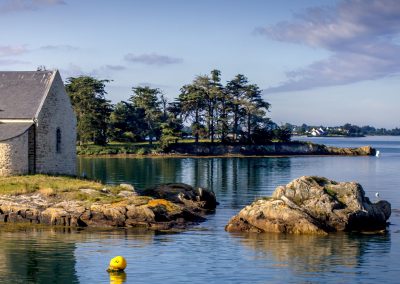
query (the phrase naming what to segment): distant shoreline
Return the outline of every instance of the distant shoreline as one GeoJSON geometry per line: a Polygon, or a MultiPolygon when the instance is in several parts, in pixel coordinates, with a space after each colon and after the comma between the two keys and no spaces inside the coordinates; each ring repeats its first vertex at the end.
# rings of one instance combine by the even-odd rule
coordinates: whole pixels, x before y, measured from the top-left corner
{"type": "Polygon", "coordinates": [[[114,145],[112,148],[103,147],[97,147],[95,151],[84,151],[78,152],[79,156],[84,157],[136,158],[144,158],[148,157],[155,158],[197,158],[208,157],[206,158],[219,157],[225,158],[234,157],[279,157],[302,156],[373,156],[377,153],[374,148],[367,146],[356,148],[343,148],[327,146],[326,145],[300,141],[295,141],[291,142],[278,142],[262,145],[229,145],[205,143],[179,143],[171,145],[165,152],[157,151],[155,147],[151,148],[144,144],[143,148],[138,147],[126,148],[126,145],[118,147],[114,145]]]}
{"type": "Polygon", "coordinates": [[[329,138],[359,138],[366,137],[366,135],[354,135],[350,136],[346,135],[320,135],[316,136],[310,135],[306,135],[306,137],[316,138],[320,137],[329,138]]]}

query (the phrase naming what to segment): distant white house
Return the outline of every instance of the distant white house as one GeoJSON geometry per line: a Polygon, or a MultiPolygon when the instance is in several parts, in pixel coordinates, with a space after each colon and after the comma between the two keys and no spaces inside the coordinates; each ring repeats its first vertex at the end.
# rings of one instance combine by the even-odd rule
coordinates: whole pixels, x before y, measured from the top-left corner
{"type": "Polygon", "coordinates": [[[310,133],[313,136],[322,136],[326,134],[326,132],[321,128],[317,129],[313,128],[310,133]]]}
{"type": "Polygon", "coordinates": [[[25,72],[0,72],[0,176],[38,173],[76,175],[76,118],[69,97],[66,92],[62,79],[58,71],[27,71],[25,72]]]}

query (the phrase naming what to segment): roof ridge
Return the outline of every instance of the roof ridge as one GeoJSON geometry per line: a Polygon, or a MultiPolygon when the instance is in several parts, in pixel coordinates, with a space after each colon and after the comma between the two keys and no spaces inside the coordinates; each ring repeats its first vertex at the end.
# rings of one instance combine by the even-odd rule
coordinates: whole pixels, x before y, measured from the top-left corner
{"type": "Polygon", "coordinates": [[[46,99],[47,98],[50,91],[50,89],[54,81],[56,75],[58,71],[59,70],[53,70],[52,73],[51,77],[47,84],[46,88],[44,92],[44,96],[43,96],[38,108],[35,114],[34,119],[38,119],[37,118],[39,114],[42,109],[44,103],[46,99]]]}

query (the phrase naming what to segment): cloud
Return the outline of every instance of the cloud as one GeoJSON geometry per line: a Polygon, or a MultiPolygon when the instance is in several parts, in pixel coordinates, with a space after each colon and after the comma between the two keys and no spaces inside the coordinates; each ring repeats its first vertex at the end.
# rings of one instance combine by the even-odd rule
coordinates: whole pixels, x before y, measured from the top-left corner
{"type": "Polygon", "coordinates": [[[31,62],[18,60],[9,59],[0,59],[0,66],[9,65],[27,64],[31,64],[29,63],[31,62]]]}
{"type": "Polygon", "coordinates": [[[79,50],[79,48],[71,45],[64,45],[60,44],[62,45],[49,45],[41,46],[40,49],[43,50],[53,50],[72,51],[79,50]]]}
{"type": "Polygon", "coordinates": [[[160,84],[153,83],[147,82],[140,82],[136,84],[133,84],[136,86],[145,87],[147,86],[151,88],[156,88],[161,90],[171,88],[171,86],[170,85],[160,84]]]}
{"type": "Polygon", "coordinates": [[[64,68],[60,69],[60,72],[64,78],[74,77],[81,76],[107,77],[111,77],[112,73],[124,70],[126,70],[126,67],[121,65],[104,65],[89,71],[83,70],[85,69],[80,66],[72,63],[70,63],[67,68],[64,68]]]}
{"type": "Polygon", "coordinates": [[[311,89],[309,88],[348,84],[361,81],[378,79],[388,76],[400,74],[400,47],[396,42],[396,38],[400,33],[400,6],[398,0],[345,0],[332,7],[317,7],[309,9],[304,13],[295,15],[293,20],[283,22],[270,26],[256,29],[258,33],[278,41],[295,43],[328,50],[332,53],[330,58],[318,61],[298,70],[292,70],[287,73],[288,79],[276,87],[272,87],[265,90],[266,93],[311,89]]]}
{"type": "Polygon", "coordinates": [[[147,54],[135,55],[131,53],[130,53],[126,55],[125,55],[124,59],[129,62],[136,63],[140,63],[148,65],[156,65],[161,66],[165,65],[178,64],[183,62],[183,59],[179,58],[172,57],[164,55],[160,55],[155,53],[147,54]]]}
{"type": "Polygon", "coordinates": [[[13,56],[23,54],[27,52],[28,52],[28,50],[25,45],[21,45],[13,46],[9,45],[3,46],[0,45],[0,57],[13,56]]]}
{"type": "Polygon", "coordinates": [[[103,69],[114,71],[120,71],[128,69],[124,66],[120,65],[105,65],[104,64],[103,69]]]}
{"type": "Polygon", "coordinates": [[[61,0],[5,0],[3,4],[0,5],[0,14],[4,14],[14,12],[31,10],[36,10],[42,7],[59,5],[63,5],[66,4],[65,1],[61,0]]]}
{"type": "Polygon", "coordinates": [[[61,68],[59,69],[60,73],[64,79],[66,79],[70,77],[84,76],[88,76],[91,75],[90,72],[85,72],[82,68],[81,66],[71,63],[65,68],[61,68]]]}

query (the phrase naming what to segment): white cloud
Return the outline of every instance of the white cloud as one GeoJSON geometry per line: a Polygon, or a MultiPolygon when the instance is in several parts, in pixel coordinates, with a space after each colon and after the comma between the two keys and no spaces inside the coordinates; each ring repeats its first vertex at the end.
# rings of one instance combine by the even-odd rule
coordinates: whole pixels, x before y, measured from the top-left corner
{"type": "Polygon", "coordinates": [[[51,50],[72,51],[79,50],[79,48],[75,46],[63,44],[59,44],[61,45],[49,45],[41,46],[40,49],[43,50],[51,50]]]}
{"type": "Polygon", "coordinates": [[[0,57],[12,56],[24,54],[24,53],[28,52],[28,50],[25,45],[16,45],[18,46],[5,45],[1,46],[0,44],[0,57]]]}
{"type": "Polygon", "coordinates": [[[268,88],[265,92],[276,92],[302,90],[318,87],[347,84],[365,80],[371,80],[399,74],[400,70],[400,47],[394,39],[400,34],[400,3],[396,0],[347,0],[338,3],[335,7],[318,7],[309,9],[303,14],[295,15],[294,20],[279,23],[275,25],[257,29],[258,33],[279,41],[302,44],[331,51],[333,54],[330,58],[313,63],[301,69],[288,72],[288,80],[275,87],[268,88]]]}
{"type": "Polygon", "coordinates": [[[126,70],[126,67],[122,65],[112,65],[106,64],[108,65],[104,65],[103,68],[104,69],[114,71],[119,71],[126,70]]]}
{"type": "Polygon", "coordinates": [[[82,68],[81,66],[71,63],[65,68],[60,68],[59,70],[63,78],[66,79],[70,77],[75,77],[85,75],[83,76],[90,75],[90,73],[89,72],[85,72],[82,68]]]}
{"type": "Polygon", "coordinates": [[[80,66],[76,64],[70,63],[68,67],[60,69],[61,75],[62,73],[63,78],[75,77],[80,76],[84,76],[105,77],[111,77],[112,74],[119,71],[126,70],[126,67],[122,65],[111,65],[109,64],[100,66],[100,67],[87,71],[83,68],[80,66]]]}
{"type": "Polygon", "coordinates": [[[66,2],[62,0],[5,0],[2,5],[1,3],[0,6],[0,14],[4,14],[14,12],[32,10],[36,10],[43,7],[49,6],[62,5],[66,4],[66,2]]]}
{"type": "Polygon", "coordinates": [[[136,63],[140,63],[148,65],[156,65],[160,66],[174,64],[178,64],[183,62],[183,59],[179,58],[172,57],[165,55],[161,55],[154,53],[137,55],[130,53],[126,55],[125,55],[124,59],[129,62],[136,63]]]}
{"type": "Polygon", "coordinates": [[[0,65],[3,66],[11,65],[26,64],[30,64],[30,62],[18,60],[8,59],[0,59],[0,65]]]}

